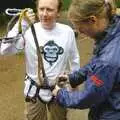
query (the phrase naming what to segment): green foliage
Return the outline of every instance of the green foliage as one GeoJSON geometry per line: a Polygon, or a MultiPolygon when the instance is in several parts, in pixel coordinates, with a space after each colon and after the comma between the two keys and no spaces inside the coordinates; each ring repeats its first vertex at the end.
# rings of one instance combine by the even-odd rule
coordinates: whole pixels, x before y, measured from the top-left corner
{"type": "Polygon", "coordinates": [[[116,4],[119,9],[120,7],[120,1],[118,0],[116,0],[116,4]]]}
{"type": "Polygon", "coordinates": [[[1,13],[0,16],[0,26],[6,26],[10,18],[10,17],[5,14],[6,13],[1,13]]]}
{"type": "Polygon", "coordinates": [[[7,16],[3,13],[1,13],[0,16],[0,37],[3,36],[4,36],[6,29],[7,24],[9,20],[9,17],[7,16]]]}
{"type": "Polygon", "coordinates": [[[64,11],[68,10],[68,9],[70,5],[72,0],[64,0],[64,4],[63,2],[64,6],[63,4],[63,10],[66,10],[64,11]]]}

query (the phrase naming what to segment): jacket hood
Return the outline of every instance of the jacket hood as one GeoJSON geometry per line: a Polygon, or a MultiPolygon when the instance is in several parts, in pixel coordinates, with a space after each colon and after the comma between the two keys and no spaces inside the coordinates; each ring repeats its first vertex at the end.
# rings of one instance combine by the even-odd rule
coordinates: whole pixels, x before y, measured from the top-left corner
{"type": "Polygon", "coordinates": [[[96,36],[95,43],[95,47],[93,53],[94,55],[99,54],[99,51],[104,48],[107,44],[117,36],[120,35],[120,16],[114,16],[107,28],[101,33],[96,36]]]}

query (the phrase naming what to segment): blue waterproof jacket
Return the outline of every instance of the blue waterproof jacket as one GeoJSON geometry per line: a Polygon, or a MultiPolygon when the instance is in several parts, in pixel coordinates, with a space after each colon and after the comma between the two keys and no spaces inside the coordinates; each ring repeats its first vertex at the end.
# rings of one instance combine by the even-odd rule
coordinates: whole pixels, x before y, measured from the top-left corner
{"type": "Polygon", "coordinates": [[[92,120],[120,120],[120,18],[119,16],[115,16],[112,21],[108,28],[104,31],[105,34],[103,38],[96,39],[96,47],[94,51],[94,54],[92,58],[88,64],[81,68],[77,71],[75,71],[69,75],[69,78],[71,86],[74,87],[82,83],[83,82],[85,83],[85,87],[84,90],[80,91],[73,91],[71,92],[66,89],[61,89],[58,93],[57,97],[57,101],[62,105],[66,107],[73,108],[83,109],[90,108],[90,117],[92,117],[92,120]]]}

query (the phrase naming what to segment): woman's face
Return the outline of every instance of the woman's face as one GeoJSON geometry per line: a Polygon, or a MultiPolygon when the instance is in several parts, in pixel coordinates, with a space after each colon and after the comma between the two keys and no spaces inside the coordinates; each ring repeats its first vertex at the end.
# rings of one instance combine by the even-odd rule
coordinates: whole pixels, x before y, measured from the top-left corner
{"type": "Polygon", "coordinates": [[[102,32],[103,32],[106,27],[107,27],[108,23],[107,19],[103,18],[98,18],[95,16],[91,16],[90,19],[86,20],[88,21],[83,21],[79,22],[79,25],[75,25],[79,32],[84,34],[90,37],[94,38],[95,37],[97,33],[102,32]]]}

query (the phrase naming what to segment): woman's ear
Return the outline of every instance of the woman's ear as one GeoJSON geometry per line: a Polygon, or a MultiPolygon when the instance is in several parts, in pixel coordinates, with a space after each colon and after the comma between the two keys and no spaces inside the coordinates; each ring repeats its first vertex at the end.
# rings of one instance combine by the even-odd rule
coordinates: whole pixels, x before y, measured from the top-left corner
{"type": "Polygon", "coordinates": [[[92,15],[91,17],[90,15],[88,22],[92,24],[95,24],[97,21],[97,17],[92,15]]]}

